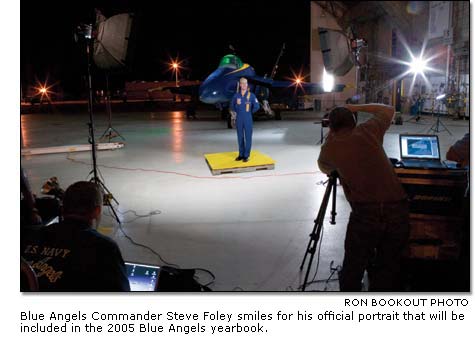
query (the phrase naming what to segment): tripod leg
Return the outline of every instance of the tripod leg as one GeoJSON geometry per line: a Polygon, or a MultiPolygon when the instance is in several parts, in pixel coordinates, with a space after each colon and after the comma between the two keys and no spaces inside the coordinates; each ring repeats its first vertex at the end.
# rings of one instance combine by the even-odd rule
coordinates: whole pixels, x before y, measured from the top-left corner
{"type": "Polygon", "coordinates": [[[336,177],[330,176],[325,192],[324,197],[317,216],[314,227],[310,236],[310,240],[300,268],[302,270],[308,253],[310,254],[310,258],[308,267],[305,275],[304,282],[302,287],[302,291],[305,291],[307,283],[313,260],[317,247],[323,225],[324,218],[333,186],[333,178],[336,182],[336,177]]]}
{"type": "Polygon", "coordinates": [[[452,134],[447,127],[443,122],[440,122],[440,123],[445,130],[451,135],[452,135],[452,134]]]}
{"type": "Polygon", "coordinates": [[[102,181],[98,178],[93,178],[92,180],[98,185],[105,194],[106,198],[105,200],[104,198],[105,205],[109,206],[116,220],[119,224],[121,224],[120,220],[110,200],[112,199],[116,204],[119,204],[112,194],[102,181]]]}
{"type": "Polygon", "coordinates": [[[336,182],[337,178],[336,177],[332,177],[330,180],[330,184],[332,187],[332,205],[331,218],[330,222],[333,226],[336,222],[335,221],[335,216],[337,215],[336,210],[336,182]]]}
{"type": "Polygon", "coordinates": [[[313,244],[309,251],[310,255],[309,263],[307,269],[302,287],[302,291],[305,291],[308,280],[308,278],[311,268],[316,250],[317,250],[317,246],[320,239],[321,231],[323,222],[323,218],[316,224],[317,230],[316,228],[317,232],[315,236],[311,241],[313,244]]]}
{"type": "Polygon", "coordinates": [[[111,135],[111,131],[109,127],[108,129],[106,129],[100,138],[101,139],[108,138],[110,143],[111,135]]]}
{"type": "Polygon", "coordinates": [[[118,206],[119,204],[119,203],[112,194],[102,181],[101,182],[98,178],[98,180],[100,184],[104,190],[112,199],[118,206]]]}
{"type": "Polygon", "coordinates": [[[106,137],[107,135],[108,141],[110,144],[112,138],[119,136],[121,138],[125,141],[125,138],[116,130],[112,127],[112,116],[111,103],[111,99],[109,87],[109,77],[107,73],[106,74],[106,88],[107,92],[106,101],[106,108],[108,116],[108,127],[101,137],[101,139],[106,137]]]}
{"type": "Polygon", "coordinates": [[[301,271],[302,269],[304,264],[308,253],[310,253],[311,249],[310,250],[311,242],[316,239],[315,238],[316,234],[315,234],[318,230],[319,223],[322,222],[325,214],[328,203],[332,188],[331,184],[331,180],[329,180],[327,185],[323,199],[316,218],[314,222],[315,222],[312,232],[310,235],[310,239],[302,262],[300,268],[301,271]]]}
{"type": "Polygon", "coordinates": [[[114,130],[114,132],[116,135],[117,136],[121,138],[121,139],[125,141],[125,139],[115,128],[111,127],[110,128],[113,132],[114,130]]]}
{"type": "Polygon", "coordinates": [[[299,269],[302,270],[306,260],[306,258],[308,254],[311,249],[310,249],[312,242],[314,239],[316,234],[315,233],[317,230],[318,222],[318,218],[316,218],[314,222],[315,222],[312,232],[310,235],[310,237],[306,250],[306,252],[302,261],[299,269]]]}

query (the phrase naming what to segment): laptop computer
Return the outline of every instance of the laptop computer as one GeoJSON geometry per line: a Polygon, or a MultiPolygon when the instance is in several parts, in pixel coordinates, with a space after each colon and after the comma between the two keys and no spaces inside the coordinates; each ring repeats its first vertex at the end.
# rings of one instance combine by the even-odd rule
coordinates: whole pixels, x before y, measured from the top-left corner
{"type": "Polygon", "coordinates": [[[401,162],[404,168],[440,169],[444,169],[447,167],[440,160],[440,150],[438,136],[436,135],[420,135],[400,134],[399,138],[400,140],[400,148],[401,162]]]}
{"type": "Polygon", "coordinates": [[[158,278],[160,270],[159,266],[143,264],[140,264],[132,262],[125,262],[129,282],[131,291],[148,291],[150,292],[157,291],[158,278]]]}

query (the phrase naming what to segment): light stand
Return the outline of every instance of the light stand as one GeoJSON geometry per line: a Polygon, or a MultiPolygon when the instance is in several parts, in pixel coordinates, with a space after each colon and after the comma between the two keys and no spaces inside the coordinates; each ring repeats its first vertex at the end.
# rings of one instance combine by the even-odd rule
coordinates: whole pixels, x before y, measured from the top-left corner
{"type": "Polygon", "coordinates": [[[125,139],[112,125],[111,99],[110,95],[109,82],[109,75],[106,71],[105,75],[106,77],[106,108],[108,115],[108,127],[104,132],[100,138],[101,139],[109,138],[108,139],[109,144],[111,140],[111,138],[117,137],[117,136],[121,138],[125,141],[125,139]]]}
{"type": "Polygon", "coordinates": [[[332,207],[330,224],[335,224],[336,208],[336,184],[338,175],[334,170],[329,176],[328,182],[322,202],[315,220],[315,224],[311,233],[310,238],[304,257],[300,266],[300,270],[302,271],[307,257],[310,253],[310,258],[302,287],[302,291],[305,291],[314,256],[316,251],[323,227],[323,222],[327,208],[330,196],[333,192],[332,201],[332,207]]]}
{"type": "MultiPolygon", "coordinates": [[[[429,128],[428,133],[432,132],[435,133],[446,131],[451,135],[453,135],[442,121],[440,121],[440,106],[441,100],[445,98],[445,94],[444,94],[437,97],[435,98],[438,102],[437,113],[437,118],[433,125],[429,128]],[[442,126],[443,130],[440,130],[440,126],[442,126]]],[[[432,109],[432,116],[434,116],[434,106],[432,109]]]]}
{"type": "MultiPolygon", "coordinates": [[[[88,77],[88,87],[89,91],[88,100],[89,122],[88,124],[89,128],[89,142],[91,145],[92,156],[93,164],[93,168],[89,175],[91,174],[94,176],[90,180],[95,182],[97,186],[101,188],[101,189],[104,194],[104,204],[110,206],[112,212],[117,222],[121,224],[120,220],[115,211],[111,203],[111,199],[117,204],[119,204],[112,194],[102,181],[99,178],[97,174],[96,149],[96,145],[94,135],[93,101],[92,81],[91,72],[91,51],[92,39],[90,33],[85,36],[86,40],[87,71],[88,77]]],[[[92,30],[92,26],[90,26],[90,30],[92,30]]]]}

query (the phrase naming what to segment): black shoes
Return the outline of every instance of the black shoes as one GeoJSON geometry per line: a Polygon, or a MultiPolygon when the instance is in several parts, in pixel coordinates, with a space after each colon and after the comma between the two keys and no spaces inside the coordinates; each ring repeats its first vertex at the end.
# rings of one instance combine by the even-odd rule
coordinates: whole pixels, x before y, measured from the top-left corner
{"type": "Polygon", "coordinates": [[[243,160],[243,162],[248,162],[249,160],[249,158],[246,158],[239,156],[236,158],[235,157],[235,161],[239,161],[243,160]]]}

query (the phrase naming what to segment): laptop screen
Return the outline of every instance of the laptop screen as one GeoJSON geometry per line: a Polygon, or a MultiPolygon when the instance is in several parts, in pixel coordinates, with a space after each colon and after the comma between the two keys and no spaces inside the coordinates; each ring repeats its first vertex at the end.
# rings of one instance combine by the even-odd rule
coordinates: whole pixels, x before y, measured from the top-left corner
{"type": "Polygon", "coordinates": [[[438,137],[435,135],[400,135],[400,139],[401,159],[414,159],[435,160],[440,160],[438,137]]]}
{"type": "Polygon", "coordinates": [[[125,262],[129,282],[131,291],[155,291],[156,289],[160,267],[159,266],[140,264],[129,262],[125,262]]]}

